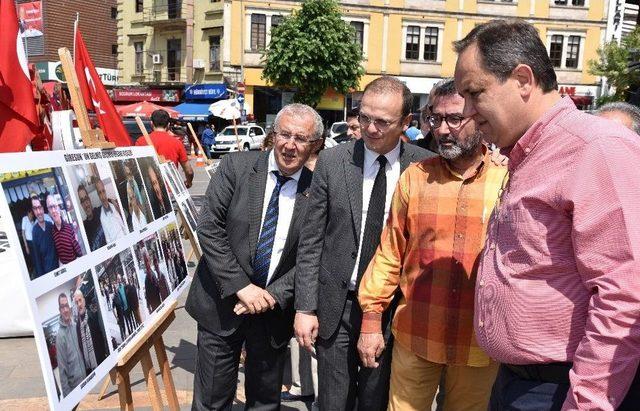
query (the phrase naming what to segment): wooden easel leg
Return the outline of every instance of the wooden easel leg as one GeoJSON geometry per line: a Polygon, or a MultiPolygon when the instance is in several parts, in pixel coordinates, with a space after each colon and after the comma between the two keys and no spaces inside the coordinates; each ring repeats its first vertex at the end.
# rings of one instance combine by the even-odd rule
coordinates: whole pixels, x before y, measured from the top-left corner
{"type": "Polygon", "coordinates": [[[116,378],[116,374],[117,376],[115,369],[114,369],[109,372],[109,377],[105,379],[99,393],[97,397],[98,401],[102,400],[106,392],[106,391],[110,385],[116,385],[117,380],[116,378]]]}
{"type": "Polygon", "coordinates": [[[149,396],[151,403],[153,411],[160,411],[163,409],[163,405],[159,387],[155,372],[149,351],[148,351],[142,355],[141,359],[141,363],[143,371],[147,385],[149,396]]]}
{"type": "Polygon", "coordinates": [[[154,345],[159,366],[162,376],[169,407],[172,411],[180,409],[179,401],[177,395],[173,379],[172,377],[170,365],[168,361],[162,336],[160,336],[155,340],[154,345]]]}
{"type": "Polygon", "coordinates": [[[121,410],[128,411],[134,411],[133,402],[130,381],[128,373],[118,370],[118,388],[120,404],[121,410]]]}

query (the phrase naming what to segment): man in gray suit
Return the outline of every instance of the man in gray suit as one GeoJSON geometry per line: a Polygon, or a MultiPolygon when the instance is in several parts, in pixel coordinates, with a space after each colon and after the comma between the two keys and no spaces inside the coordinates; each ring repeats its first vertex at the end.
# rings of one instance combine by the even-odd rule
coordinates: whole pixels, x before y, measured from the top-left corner
{"type": "MultiPolygon", "coordinates": [[[[365,89],[360,108],[359,118],[362,139],[320,152],[311,187],[307,216],[301,236],[296,271],[295,304],[295,334],[300,344],[311,350],[314,344],[317,351],[319,379],[319,404],[322,411],[353,410],[356,404],[359,410],[385,410],[387,405],[390,369],[390,351],[385,350],[377,368],[363,368],[356,350],[362,315],[356,296],[359,282],[378,244],[394,189],[401,173],[410,163],[419,161],[431,155],[426,150],[400,142],[403,129],[411,120],[412,94],[405,84],[392,77],[385,76],[372,81],[365,89]]],[[[383,326],[387,346],[392,343],[388,321],[393,315],[391,307],[385,315],[383,326]]]]}
{"type": "Polygon", "coordinates": [[[227,154],[222,160],[208,187],[197,230],[203,254],[196,271],[186,304],[186,310],[198,323],[197,356],[192,409],[230,410],[235,396],[240,355],[244,343],[246,349],[245,372],[246,409],[279,410],[287,343],[292,336],[294,276],[299,231],[306,212],[308,189],[312,174],[304,165],[310,154],[316,150],[323,132],[322,120],[312,108],[301,104],[293,104],[282,108],[274,122],[274,148],[270,151],[227,154]]]}

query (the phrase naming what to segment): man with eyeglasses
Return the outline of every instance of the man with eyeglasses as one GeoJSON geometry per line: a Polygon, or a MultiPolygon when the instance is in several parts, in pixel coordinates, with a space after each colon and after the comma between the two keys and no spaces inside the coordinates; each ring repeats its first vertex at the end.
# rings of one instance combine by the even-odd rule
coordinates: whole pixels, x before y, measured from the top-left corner
{"type": "Polygon", "coordinates": [[[59,267],[59,261],[55,246],[53,233],[54,231],[54,224],[46,218],[43,203],[39,197],[33,196],[31,200],[32,209],[36,218],[36,221],[33,227],[33,244],[32,257],[34,265],[34,272],[31,279],[38,278],[59,267]]]}
{"type": "Polygon", "coordinates": [[[196,271],[186,304],[187,311],[198,323],[198,350],[194,383],[194,397],[192,406],[193,410],[230,410],[235,396],[240,355],[243,345],[246,349],[245,370],[245,409],[278,410],[288,342],[292,335],[294,278],[299,233],[307,208],[307,190],[311,182],[311,172],[303,165],[321,143],[323,130],[322,118],[310,107],[299,103],[284,106],[274,120],[274,148],[268,151],[231,153],[224,156],[208,187],[197,230],[203,254],[196,271]]]}
{"type": "MultiPolygon", "coordinates": [[[[419,161],[430,155],[419,147],[402,143],[400,139],[405,126],[411,121],[412,94],[406,85],[393,77],[383,76],[368,84],[365,88],[359,114],[362,138],[320,153],[311,188],[309,210],[301,237],[296,270],[295,307],[297,311],[294,328],[299,343],[309,350],[317,349],[319,381],[319,405],[321,410],[353,410],[356,404],[359,410],[384,410],[387,406],[390,367],[390,349],[383,353],[379,367],[374,369],[361,367],[356,350],[362,314],[357,301],[358,284],[379,242],[382,229],[389,209],[391,196],[402,171],[412,162],[419,161]]],[[[392,305],[386,312],[384,321],[385,343],[391,345],[391,338],[388,323],[393,309],[392,305]]]]}
{"type": "Polygon", "coordinates": [[[473,303],[478,258],[483,247],[487,222],[507,173],[506,167],[495,165],[474,120],[463,116],[464,100],[457,92],[453,79],[445,79],[436,85],[431,93],[433,105],[428,119],[437,143],[439,157],[427,159],[412,165],[402,174],[392,201],[390,214],[379,247],[360,284],[359,299],[363,314],[358,347],[361,360],[366,367],[377,367],[379,354],[391,348],[385,346],[382,330],[382,316],[400,286],[403,297],[398,304],[393,321],[393,346],[389,406],[389,411],[430,409],[443,374],[444,410],[485,410],[498,367],[478,346],[473,333],[473,303]]]}
{"type": "Polygon", "coordinates": [[[81,206],[86,216],[83,222],[85,230],[91,251],[94,251],[107,244],[100,219],[101,207],[93,207],[87,188],[83,184],[79,184],[77,190],[78,197],[81,206]]]}

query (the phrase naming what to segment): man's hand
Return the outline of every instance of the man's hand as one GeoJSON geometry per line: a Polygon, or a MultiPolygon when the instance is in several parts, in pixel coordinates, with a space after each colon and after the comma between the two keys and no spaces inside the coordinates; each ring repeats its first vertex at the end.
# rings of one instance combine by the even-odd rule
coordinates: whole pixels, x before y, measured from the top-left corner
{"type": "Polygon", "coordinates": [[[314,313],[307,313],[299,312],[295,314],[294,326],[294,330],[296,338],[300,346],[302,346],[310,352],[312,352],[313,346],[315,343],[317,337],[319,325],[317,317],[314,313]]]}
{"type": "Polygon", "coordinates": [[[358,352],[364,367],[372,368],[376,368],[380,365],[376,360],[382,353],[385,347],[383,335],[380,333],[361,333],[357,345],[358,352]]]}
{"type": "MultiPolygon", "coordinates": [[[[244,306],[248,313],[252,314],[261,313],[274,308],[276,303],[275,299],[265,290],[253,284],[250,284],[236,293],[237,297],[244,306]]],[[[236,311],[234,307],[234,312],[236,311]]]]}
{"type": "Polygon", "coordinates": [[[184,183],[186,187],[186,188],[190,188],[192,185],[192,181],[190,180],[185,180],[184,183]]]}
{"type": "MultiPolygon", "coordinates": [[[[238,301],[234,307],[234,313],[237,315],[251,314],[249,307],[240,301],[238,301]]],[[[264,291],[267,295],[268,293],[268,297],[272,297],[273,298],[269,292],[265,290],[264,291]]],[[[276,306],[272,307],[270,308],[272,309],[276,306]]]]}

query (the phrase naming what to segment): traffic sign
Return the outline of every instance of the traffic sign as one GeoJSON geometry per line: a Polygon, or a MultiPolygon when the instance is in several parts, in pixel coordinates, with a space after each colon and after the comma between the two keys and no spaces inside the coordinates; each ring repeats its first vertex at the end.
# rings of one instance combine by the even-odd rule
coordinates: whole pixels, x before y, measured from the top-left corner
{"type": "Polygon", "coordinates": [[[242,105],[244,103],[245,99],[244,94],[238,94],[237,98],[236,98],[238,102],[242,105]]]}

